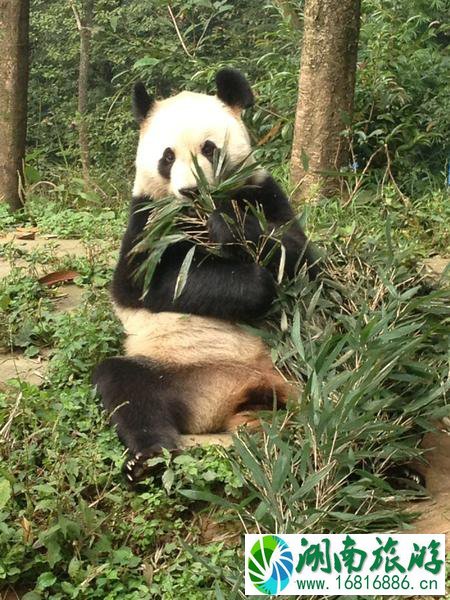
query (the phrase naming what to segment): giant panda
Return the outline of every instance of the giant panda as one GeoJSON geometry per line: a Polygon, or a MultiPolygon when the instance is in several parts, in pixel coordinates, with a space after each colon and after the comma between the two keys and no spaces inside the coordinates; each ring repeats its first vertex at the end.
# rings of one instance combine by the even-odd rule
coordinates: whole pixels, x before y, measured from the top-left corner
{"type": "MultiPolygon", "coordinates": [[[[223,256],[213,255],[200,246],[196,249],[181,296],[174,300],[174,290],[179,270],[192,243],[183,241],[168,247],[160,260],[147,293],[143,294],[142,284],[133,276],[146,255],[130,253],[148,221],[152,200],[170,195],[190,199],[197,190],[192,161],[195,156],[209,182],[214,183],[212,164],[214,153],[225,146],[228,168],[232,170],[251,156],[250,138],[241,118],[242,111],[252,105],[254,97],[247,79],[238,70],[227,68],[216,73],[216,95],[185,91],[163,100],[152,99],[141,82],[134,86],[133,110],[140,127],[135,178],[129,216],[112,282],[112,302],[125,331],[125,356],[105,359],[95,370],[93,379],[105,409],[128,453],[124,466],[124,475],[132,484],[142,476],[147,459],[166,449],[177,451],[180,434],[230,431],[243,424],[254,423],[256,410],[286,403],[290,387],[273,365],[269,351],[260,338],[243,329],[241,324],[252,323],[262,318],[272,305],[276,292],[275,280],[282,250],[273,251],[268,267],[262,267],[241,254],[228,218],[230,206],[225,202],[210,215],[207,227],[209,238],[224,248],[223,256]]],[[[304,232],[293,218],[294,213],[284,192],[267,171],[259,170],[233,197],[234,203],[244,201],[262,206],[269,228],[287,223],[282,240],[286,277],[291,277],[304,262],[312,278],[319,270],[304,232]]],[[[260,223],[253,215],[245,214],[245,238],[256,243],[262,232],[260,223]]]]}

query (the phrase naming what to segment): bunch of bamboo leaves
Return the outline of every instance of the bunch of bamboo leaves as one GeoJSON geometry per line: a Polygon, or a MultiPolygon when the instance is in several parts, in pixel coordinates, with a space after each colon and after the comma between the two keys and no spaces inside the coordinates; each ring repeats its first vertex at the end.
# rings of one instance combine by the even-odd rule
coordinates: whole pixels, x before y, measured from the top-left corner
{"type": "MultiPolygon", "coordinates": [[[[286,313],[287,326],[283,331],[271,316],[260,333],[271,348],[273,359],[291,381],[301,383],[302,391],[292,401],[289,411],[268,413],[259,432],[242,428],[235,438],[231,458],[234,470],[243,480],[243,495],[238,500],[213,494],[206,486],[181,491],[191,500],[206,502],[220,508],[231,522],[239,518],[246,531],[270,533],[330,533],[391,531],[402,527],[416,516],[404,503],[426,497],[426,491],[406,479],[395,480],[390,475],[392,466],[425,460],[428,454],[419,446],[424,433],[435,430],[437,423],[442,431],[449,427],[450,411],[450,288],[429,289],[421,274],[413,274],[389,247],[367,245],[363,252],[355,253],[351,244],[345,256],[340,245],[329,244],[329,283],[310,282],[302,273],[279,288],[278,308],[286,313]]],[[[242,572],[239,561],[222,569],[210,561],[208,565],[217,583],[216,598],[242,599],[242,572]]]]}
{"type": "MultiPolygon", "coordinates": [[[[233,233],[235,240],[232,245],[239,245],[252,261],[264,266],[270,261],[273,254],[281,244],[281,236],[288,224],[275,228],[269,226],[261,206],[245,202],[244,207],[233,200],[233,194],[244,186],[250,187],[249,182],[259,168],[257,164],[245,159],[230,171],[226,157],[226,145],[222,150],[215,153],[213,160],[214,184],[210,184],[198,161],[196,156],[192,156],[198,191],[194,197],[181,199],[174,196],[153,200],[139,211],[150,211],[148,220],[141,237],[132,250],[133,254],[145,253],[146,257],[141,263],[135,273],[136,281],[142,281],[143,295],[147,293],[156,269],[164,253],[172,245],[186,240],[192,244],[186,255],[180,268],[174,292],[174,299],[180,296],[187,281],[189,270],[197,248],[202,247],[210,253],[220,256],[223,252],[223,246],[210,241],[208,235],[208,220],[212,213],[225,202],[231,202],[234,215],[222,214],[223,218],[233,233]],[[256,245],[245,238],[244,225],[247,213],[256,218],[263,233],[256,245]],[[268,253],[264,250],[269,239],[276,241],[268,253]]],[[[282,247],[279,278],[283,277],[284,263],[284,252],[282,247]]]]}

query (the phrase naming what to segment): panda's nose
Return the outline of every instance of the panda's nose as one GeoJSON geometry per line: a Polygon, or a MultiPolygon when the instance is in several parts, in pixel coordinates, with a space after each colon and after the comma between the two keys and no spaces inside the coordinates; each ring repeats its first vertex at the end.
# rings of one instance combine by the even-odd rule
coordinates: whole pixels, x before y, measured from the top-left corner
{"type": "Polygon", "coordinates": [[[191,199],[195,198],[195,197],[198,193],[198,187],[184,187],[186,188],[181,188],[178,190],[179,194],[188,198],[191,199]]]}

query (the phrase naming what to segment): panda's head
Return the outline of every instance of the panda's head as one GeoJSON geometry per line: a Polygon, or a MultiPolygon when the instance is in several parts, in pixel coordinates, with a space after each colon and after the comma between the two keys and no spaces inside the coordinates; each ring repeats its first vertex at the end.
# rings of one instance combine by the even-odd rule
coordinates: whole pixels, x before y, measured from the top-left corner
{"type": "Polygon", "coordinates": [[[237,166],[250,156],[251,150],[249,135],[241,119],[242,110],[253,104],[253,94],[247,80],[239,71],[228,68],[218,72],[216,76],[217,91],[215,96],[185,91],[169,98],[156,101],[147,92],[142,82],[135,85],[133,99],[133,112],[140,125],[140,135],[136,159],[136,175],[133,192],[135,196],[147,195],[156,198],[172,195],[177,197],[190,196],[196,184],[193,156],[197,158],[199,165],[210,183],[214,183],[212,163],[215,151],[225,148],[228,167],[237,166]]]}

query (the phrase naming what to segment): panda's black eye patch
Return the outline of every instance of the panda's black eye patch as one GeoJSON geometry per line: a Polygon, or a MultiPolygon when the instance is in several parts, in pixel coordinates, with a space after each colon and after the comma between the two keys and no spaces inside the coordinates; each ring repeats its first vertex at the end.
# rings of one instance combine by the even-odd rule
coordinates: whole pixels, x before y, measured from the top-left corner
{"type": "Polygon", "coordinates": [[[201,153],[211,162],[213,161],[214,155],[214,154],[218,149],[215,143],[209,140],[206,140],[203,145],[201,149],[201,153]]]}
{"type": "Polygon", "coordinates": [[[166,179],[170,180],[170,175],[172,166],[175,161],[175,155],[174,151],[170,148],[166,148],[164,151],[162,156],[158,164],[158,171],[161,176],[166,179]]]}

